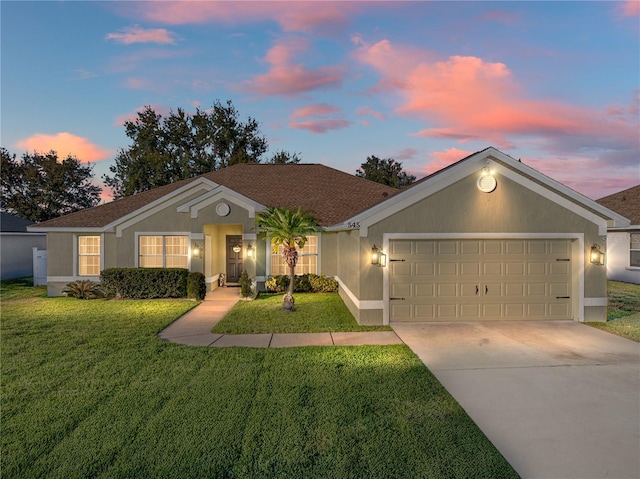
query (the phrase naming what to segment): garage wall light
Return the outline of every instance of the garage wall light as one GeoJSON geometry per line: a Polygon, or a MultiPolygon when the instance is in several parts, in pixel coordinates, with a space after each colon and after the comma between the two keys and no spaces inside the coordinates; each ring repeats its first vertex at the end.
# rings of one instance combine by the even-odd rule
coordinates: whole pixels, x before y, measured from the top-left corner
{"type": "Polygon", "coordinates": [[[590,261],[592,264],[603,265],[604,265],[604,254],[600,249],[599,245],[595,244],[591,247],[590,257],[590,261]]]}
{"type": "Polygon", "coordinates": [[[382,267],[386,266],[386,262],[387,258],[386,254],[384,254],[380,248],[374,244],[371,251],[371,264],[377,266],[382,267]]]}

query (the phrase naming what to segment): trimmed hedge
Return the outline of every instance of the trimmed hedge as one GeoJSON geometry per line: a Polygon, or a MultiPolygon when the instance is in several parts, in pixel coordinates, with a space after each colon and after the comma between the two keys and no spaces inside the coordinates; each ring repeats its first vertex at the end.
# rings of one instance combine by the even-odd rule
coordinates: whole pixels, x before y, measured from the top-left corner
{"type": "Polygon", "coordinates": [[[188,274],[187,283],[187,296],[194,299],[199,300],[203,300],[207,292],[206,280],[204,274],[197,272],[192,272],[188,274]]]}
{"type": "MultiPolygon", "coordinates": [[[[294,283],[294,292],[302,293],[303,292],[338,292],[338,282],[334,279],[324,275],[308,274],[295,276],[294,283]]],[[[288,288],[290,280],[288,275],[277,275],[269,277],[265,283],[266,289],[271,292],[286,292],[288,288]]]]}
{"type": "Polygon", "coordinates": [[[187,278],[190,271],[180,268],[108,268],[101,272],[100,277],[102,289],[107,296],[114,296],[118,298],[137,299],[164,298],[183,298],[187,296],[187,278]]]}

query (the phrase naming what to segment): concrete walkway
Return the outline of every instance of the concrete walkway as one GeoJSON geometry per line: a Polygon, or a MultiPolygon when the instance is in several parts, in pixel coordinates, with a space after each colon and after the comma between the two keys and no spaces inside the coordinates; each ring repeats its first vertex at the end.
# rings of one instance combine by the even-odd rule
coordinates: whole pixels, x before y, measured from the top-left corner
{"type": "Polygon", "coordinates": [[[401,344],[402,342],[394,331],[301,333],[259,334],[245,334],[231,335],[215,334],[210,331],[217,323],[240,299],[240,288],[219,288],[208,294],[203,302],[182,316],[158,334],[160,338],[166,341],[193,346],[279,348],[305,346],[329,346],[378,345],[401,344]]]}

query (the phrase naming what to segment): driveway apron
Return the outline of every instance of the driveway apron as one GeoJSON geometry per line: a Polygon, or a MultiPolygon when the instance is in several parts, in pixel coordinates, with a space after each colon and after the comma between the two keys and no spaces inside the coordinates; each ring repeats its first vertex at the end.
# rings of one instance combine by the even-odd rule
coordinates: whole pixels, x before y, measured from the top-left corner
{"type": "Polygon", "coordinates": [[[490,321],[486,322],[430,323],[392,323],[397,334],[422,360],[523,478],[640,478],[640,344],[573,321],[539,322],[490,321]]]}

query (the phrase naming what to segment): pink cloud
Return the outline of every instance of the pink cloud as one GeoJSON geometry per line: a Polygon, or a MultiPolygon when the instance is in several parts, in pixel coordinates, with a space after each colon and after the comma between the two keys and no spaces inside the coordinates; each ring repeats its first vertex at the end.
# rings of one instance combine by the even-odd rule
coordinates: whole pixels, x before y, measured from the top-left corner
{"type": "Polygon", "coordinates": [[[602,158],[595,158],[579,156],[564,155],[544,158],[523,158],[522,162],[592,199],[598,199],[613,193],[629,188],[638,184],[638,165],[617,166],[613,170],[610,163],[602,158]]]}
{"type": "Polygon", "coordinates": [[[359,116],[363,117],[370,116],[380,120],[384,120],[386,116],[382,113],[377,111],[370,107],[366,106],[361,106],[356,110],[356,114],[359,116]]]}
{"type": "Polygon", "coordinates": [[[628,0],[626,1],[617,3],[616,8],[617,13],[621,16],[627,17],[640,16],[640,1],[636,0],[628,0]]]}
{"type": "Polygon", "coordinates": [[[449,139],[457,140],[458,142],[463,143],[477,138],[475,135],[467,134],[456,131],[451,129],[445,128],[432,128],[430,129],[425,129],[411,134],[411,136],[432,138],[449,139]]]}
{"type": "Polygon", "coordinates": [[[426,175],[432,174],[470,155],[472,152],[455,148],[450,148],[440,152],[433,152],[431,156],[433,157],[422,169],[422,173],[426,175]]]}
{"type": "Polygon", "coordinates": [[[244,24],[262,21],[272,21],[278,23],[284,31],[291,32],[332,31],[347,24],[351,13],[365,7],[357,2],[255,2],[205,1],[200,2],[136,2],[128,3],[119,7],[129,11],[137,17],[141,16],[147,20],[157,22],[174,25],[189,24],[200,24],[213,22],[231,24],[244,24]]]}
{"type": "Polygon", "coordinates": [[[326,66],[315,69],[310,69],[300,63],[294,63],[293,59],[297,53],[304,51],[308,48],[307,42],[298,38],[292,38],[278,42],[268,51],[264,61],[270,65],[269,72],[257,75],[243,84],[244,89],[263,95],[290,95],[338,85],[342,82],[344,72],[339,68],[326,66]]]}
{"type": "Polygon", "coordinates": [[[404,148],[394,155],[391,157],[397,160],[408,160],[414,158],[415,156],[418,152],[416,149],[412,148],[404,148]]]}
{"type": "Polygon", "coordinates": [[[502,148],[514,147],[511,137],[568,137],[597,138],[605,144],[613,138],[623,145],[637,145],[637,117],[613,118],[597,110],[569,105],[559,101],[542,100],[528,97],[507,66],[499,62],[487,62],[480,58],[468,56],[453,56],[446,59],[434,59],[430,53],[400,46],[396,47],[386,40],[370,45],[356,38],[356,59],[378,71],[381,77],[378,88],[399,94],[400,103],[396,110],[399,114],[415,116],[439,125],[438,128],[423,130],[415,135],[423,136],[456,138],[460,140],[481,139],[502,148]]]}
{"type": "Polygon", "coordinates": [[[86,138],[82,137],[66,132],[61,132],[54,135],[42,134],[35,134],[16,143],[17,147],[28,151],[47,152],[53,150],[57,152],[59,158],[63,158],[70,154],[75,156],[82,162],[91,162],[105,159],[109,157],[111,153],[106,149],[100,147],[92,143],[86,138]]]}
{"type": "Polygon", "coordinates": [[[325,133],[330,130],[336,130],[345,128],[351,125],[349,121],[341,119],[324,119],[320,120],[313,120],[301,122],[290,122],[289,124],[290,128],[306,130],[312,133],[320,134],[325,133]]]}
{"type": "Polygon", "coordinates": [[[109,40],[113,40],[118,43],[129,45],[129,44],[144,43],[175,44],[178,37],[173,33],[165,29],[145,29],[138,26],[124,28],[122,33],[110,33],[105,36],[105,39],[109,40]]]}
{"type": "Polygon", "coordinates": [[[294,111],[291,116],[292,119],[301,118],[305,118],[313,116],[324,115],[340,112],[340,108],[324,103],[314,104],[299,108],[294,111]]]}
{"type": "Polygon", "coordinates": [[[343,129],[347,127],[352,123],[341,118],[337,114],[341,112],[340,108],[324,103],[312,104],[296,109],[291,115],[289,123],[289,127],[296,129],[303,129],[315,134],[324,133],[331,130],[343,129]],[[313,119],[305,121],[298,121],[302,118],[321,117],[329,115],[335,115],[333,118],[325,118],[313,119]]]}

